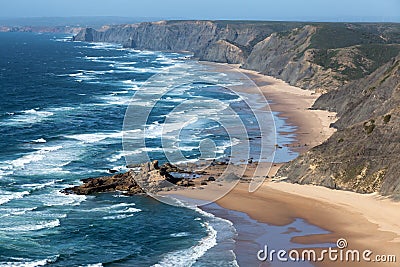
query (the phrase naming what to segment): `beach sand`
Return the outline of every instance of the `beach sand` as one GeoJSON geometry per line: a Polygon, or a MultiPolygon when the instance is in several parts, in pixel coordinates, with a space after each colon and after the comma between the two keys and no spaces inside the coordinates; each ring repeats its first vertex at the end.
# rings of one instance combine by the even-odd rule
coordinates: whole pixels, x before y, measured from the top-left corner
{"type": "MultiPolygon", "coordinates": [[[[333,244],[340,238],[345,238],[348,243],[347,249],[373,250],[372,259],[378,254],[385,255],[396,255],[398,263],[356,262],[325,261],[314,264],[318,266],[398,266],[400,259],[400,204],[376,194],[365,195],[349,192],[334,190],[317,186],[291,184],[283,182],[275,182],[269,179],[254,193],[249,193],[248,182],[241,182],[234,186],[228,183],[219,181],[210,183],[203,187],[192,189],[174,191],[173,194],[181,195],[189,198],[211,200],[218,199],[217,204],[227,209],[243,212],[259,222],[279,226],[284,226],[292,223],[298,218],[304,219],[308,223],[328,231],[329,233],[310,235],[299,235],[291,239],[292,242],[302,244],[315,244],[315,248],[319,248],[319,244],[329,243],[333,244]],[[226,195],[226,190],[231,187],[235,187],[226,195]]],[[[320,94],[291,86],[282,81],[234,66],[236,71],[240,71],[252,79],[259,87],[267,99],[272,102],[271,109],[286,118],[287,123],[296,127],[296,139],[290,146],[299,153],[303,153],[312,147],[320,144],[330,136],[335,131],[328,126],[337,119],[334,113],[309,109],[320,94]]],[[[253,254],[246,249],[253,236],[264,233],[246,233],[238,235],[235,252],[238,256],[239,262],[251,262],[251,266],[267,266],[268,264],[257,261],[256,256],[257,250],[253,254]]],[[[204,63],[225,72],[233,71],[231,65],[204,63]]],[[[267,165],[265,172],[269,177],[274,176],[281,165],[276,163],[270,170],[267,165]]],[[[220,172],[217,166],[208,170],[211,174],[220,172]]],[[[251,165],[246,171],[250,177],[255,164],[251,165]]],[[[261,250],[263,244],[257,244],[261,250]]]]}

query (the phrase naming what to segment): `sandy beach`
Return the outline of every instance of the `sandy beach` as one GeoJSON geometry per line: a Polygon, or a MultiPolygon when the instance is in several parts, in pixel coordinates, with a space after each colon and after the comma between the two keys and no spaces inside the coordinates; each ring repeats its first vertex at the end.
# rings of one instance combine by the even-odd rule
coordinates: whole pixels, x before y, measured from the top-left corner
{"type": "MultiPolygon", "coordinates": [[[[325,230],[325,234],[307,234],[301,233],[291,238],[291,242],[311,246],[321,251],[321,244],[335,244],[340,237],[347,240],[348,245],[347,249],[372,250],[372,259],[377,255],[396,255],[398,263],[400,259],[400,204],[376,194],[365,195],[349,192],[328,189],[324,187],[275,182],[268,178],[256,192],[248,193],[248,182],[241,182],[235,186],[233,190],[220,199],[216,203],[224,208],[245,213],[258,222],[276,226],[288,226],[300,217],[309,224],[325,230]]],[[[235,65],[235,69],[250,77],[259,87],[267,99],[272,102],[271,109],[284,117],[289,125],[296,126],[296,140],[290,145],[292,149],[300,153],[304,153],[312,147],[320,144],[335,131],[328,126],[337,119],[334,113],[309,109],[320,94],[304,90],[289,85],[282,81],[250,71],[240,69],[235,65]]],[[[197,199],[211,200],[223,193],[224,187],[229,186],[223,182],[213,182],[201,188],[186,190],[175,191],[174,194],[197,199]]],[[[268,266],[268,264],[256,261],[256,251],[252,254],[247,250],[243,249],[251,240],[251,233],[239,233],[235,252],[243,262],[251,262],[252,266],[268,266]]],[[[345,262],[325,260],[314,264],[320,266],[397,266],[396,263],[368,262],[345,262]]],[[[269,177],[274,176],[281,164],[274,164],[269,172],[267,166],[265,172],[269,177]]],[[[218,64],[219,69],[229,71],[230,65],[218,64]]],[[[246,170],[247,176],[251,176],[251,171],[255,168],[254,164],[246,170]]],[[[262,247],[259,241],[253,248],[262,247]]],[[[236,221],[227,215],[229,220],[236,221]]],[[[252,233],[256,235],[261,233],[252,233]]]]}

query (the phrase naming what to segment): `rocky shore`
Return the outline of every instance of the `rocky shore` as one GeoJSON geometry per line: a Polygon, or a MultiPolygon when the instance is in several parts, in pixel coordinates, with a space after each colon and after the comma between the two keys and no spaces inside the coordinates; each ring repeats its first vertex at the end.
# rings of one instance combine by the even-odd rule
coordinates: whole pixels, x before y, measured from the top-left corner
{"type": "MultiPolygon", "coordinates": [[[[187,171],[167,163],[160,166],[157,160],[137,165],[133,165],[127,166],[131,169],[125,173],[121,173],[110,176],[99,177],[95,178],[89,178],[81,180],[84,184],[68,188],[61,191],[63,193],[68,194],[89,195],[97,193],[111,192],[120,191],[127,195],[143,194],[148,193],[156,193],[162,191],[166,191],[177,190],[177,187],[185,188],[186,187],[203,186],[215,181],[214,177],[209,175],[204,171],[187,171]],[[200,179],[190,179],[196,177],[200,179]]],[[[219,163],[220,167],[226,163],[219,163]]]]}

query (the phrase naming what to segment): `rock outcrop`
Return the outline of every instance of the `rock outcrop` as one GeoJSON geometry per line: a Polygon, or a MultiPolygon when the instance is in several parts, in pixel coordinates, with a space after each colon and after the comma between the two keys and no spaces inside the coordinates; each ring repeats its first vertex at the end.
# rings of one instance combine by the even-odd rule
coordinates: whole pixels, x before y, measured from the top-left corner
{"type": "Polygon", "coordinates": [[[181,182],[182,178],[175,178],[169,173],[176,172],[183,172],[182,170],[168,163],[158,167],[158,161],[154,161],[139,165],[135,170],[133,169],[125,173],[118,174],[111,176],[84,179],[82,180],[83,184],[78,186],[73,187],[62,190],[63,193],[69,194],[88,195],[97,193],[121,191],[129,195],[138,194],[149,192],[156,192],[171,187],[175,184],[181,182]]]}

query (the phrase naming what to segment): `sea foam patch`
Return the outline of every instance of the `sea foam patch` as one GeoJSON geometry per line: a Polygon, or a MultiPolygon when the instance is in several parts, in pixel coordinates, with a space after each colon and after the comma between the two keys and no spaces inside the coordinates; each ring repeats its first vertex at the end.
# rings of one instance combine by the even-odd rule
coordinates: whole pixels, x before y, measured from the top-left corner
{"type": "Polygon", "coordinates": [[[42,259],[38,260],[21,258],[12,257],[11,256],[10,261],[4,262],[0,262],[0,266],[19,267],[34,267],[45,266],[52,263],[56,261],[59,256],[60,255],[58,255],[51,258],[46,259],[42,259]]]}
{"type": "Polygon", "coordinates": [[[0,190],[0,205],[2,205],[16,199],[20,199],[30,194],[28,191],[16,192],[12,192],[8,191],[0,190]]]}
{"type": "Polygon", "coordinates": [[[36,145],[32,145],[34,152],[25,153],[17,159],[5,161],[0,163],[0,170],[6,173],[6,175],[34,175],[65,174],[69,172],[62,167],[65,166],[77,157],[77,153],[70,148],[71,144],[64,143],[45,146],[49,143],[39,143],[36,145]]]}
{"type": "Polygon", "coordinates": [[[80,141],[84,143],[95,143],[108,139],[118,139],[122,138],[122,131],[120,132],[111,132],[93,133],[81,134],[69,135],[65,136],[66,138],[73,139],[80,141]]]}
{"type": "Polygon", "coordinates": [[[59,219],[55,219],[57,220],[50,221],[46,221],[38,222],[35,224],[31,223],[24,225],[13,226],[13,227],[0,228],[0,230],[7,232],[22,232],[37,231],[45,229],[49,229],[54,228],[60,226],[60,222],[59,219]]]}
{"type": "Polygon", "coordinates": [[[208,235],[200,240],[198,244],[188,249],[180,250],[169,253],[163,257],[164,258],[152,267],[167,267],[171,266],[175,267],[177,266],[179,267],[190,266],[193,264],[205,254],[207,250],[213,247],[217,244],[216,239],[217,233],[212,226],[205,222],[205,226],[207,229],[208,235]]]}
{"type": "Polygon", "coordinates": [[[41,122],[49,117],[53,116],[54,114],[53,112],[41,110],[37,108],[38,109],[31,109],[13,113],[10,117],[3,122],[5,126],[23,126],[27,124],[33,124],[41,122]]]}

